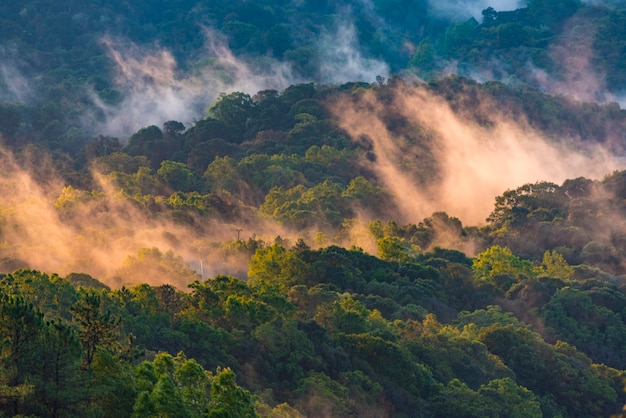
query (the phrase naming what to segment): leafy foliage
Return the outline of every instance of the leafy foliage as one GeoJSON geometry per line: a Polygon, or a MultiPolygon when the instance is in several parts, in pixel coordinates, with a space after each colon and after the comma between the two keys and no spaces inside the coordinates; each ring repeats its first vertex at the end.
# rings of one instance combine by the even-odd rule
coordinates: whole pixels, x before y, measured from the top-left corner
{"type": "MultiPolygon", "coordinates": [[[[606,85],[613,94],[625,89],[624,9],[577,2],[533,0],[515,11],[483,10],[482,20],[449,21],[434,13],[427,1],[375,0],[368,2],[189,2],[60,2],[42,1],[2,2],[0,12],[3,63],[0,84],[0,130],[2,142],[22,165],[35,161],[34,178],[50,190],[46,197],[54,218],[67,223],[87,214],[104,228],[101,234],[77,221],[86,264],[90,262],[89,244],[117,236],[117,224],[107,215],[113,206],[150,226],[165,223],[164,241],[181,248],[171,231],[180,228],[194,249],[184,256],[156,247],[132,249],[112,279],[74,272],[64,277],[27,268],[10,239],[20,231],[18,207],[0,207],[0,330],[0,414],[8,416],[206,416],[210,417],[383,416],[611,416],[622,411],[626,336],[626,263],[626,171],[616,171],[599,180],[576,178],[558,184],[541,180],[502,192],[484,226],[468,226],[442,211],[414,223],[399,224],[396,204],[369,163],[380,158],[370,137],[350,139],[326,106],[340,98],[350,102],[369,95],[387,104],[406,87],[417,87],[440,99],[465,118],[487,127],[496,122],[489,106],[505,108],[546,138],[573,137],[592,150],[596,142],[621,152],[626,113],[615,103],[587,103],[535,89],[538,71],[555,80],[567,80],[568,68],[553,52],[584,35],[590,67],[607,76],[606,85]],[[122,35],[139,46],[158,44],[171,49],[178,72],[173,78],[212,69],[228,78],[225,63],[213,58],[197,63],[205,42],[206,27],[253,71],[276,59],[292,64],[297,80],[319,80],[272,91],[223,93],[207,106],[205,116],[188,126],[175,120],[145,125],[123,142],[80,124],[85,114],[95,114],[100,123],[128,95],[113,78],[114,64],[100,40],[122,35]],[[393,74],[417,75],[430,81],[411,84],[410,77],[328,84],[324,65],[329,57],[320,40],[352,41],[366,60],[385,60],[393,74]],[[245,218],[253,225],[271,221],[299,234],[298,240],[249,238],[209,243],[207,233],[245,218]],[[234,273],[206,278],[202,261],[209,258],[227,264],[236,259],[248,264],[234,273]],[[494,80],[481,83],[459,76],[438,77],[455,62],[461,76],[491,70],[494,80]],[[343,29],[343,8],[354,11],[348,36],[329,36],[343,29]],[[64,187],[51,186],[48,158],[59,171],[64,187]],[[187,264],[188,257],[200,259],[200,274],[187,264]]],[[[437,161],[437,136],[392,107],[381,106],[381,126],[394,137],[402,153],[401,166],[420,185],[437,179],[444,168],[437,161]]],[[[159,80],[146,76],[146,86],[159,80]]]]}

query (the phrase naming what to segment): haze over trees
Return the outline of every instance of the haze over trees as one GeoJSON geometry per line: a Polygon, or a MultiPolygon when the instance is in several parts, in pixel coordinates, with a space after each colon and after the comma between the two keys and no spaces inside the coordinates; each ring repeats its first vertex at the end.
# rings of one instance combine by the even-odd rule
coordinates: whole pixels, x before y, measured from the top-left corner
{"type": "Polygon", "coordinates": [[[620,416],[626,403],[626,172],[624,168],[626,113],[619,104],[625,87],[624,9],[617,3],[530,0],[514,10],[442,8],[425,1],[305,2],[92,2],[6,1],[0,5],[0,317],[0,415],[56,417],[274,417],[575,417],[620,416]]]}

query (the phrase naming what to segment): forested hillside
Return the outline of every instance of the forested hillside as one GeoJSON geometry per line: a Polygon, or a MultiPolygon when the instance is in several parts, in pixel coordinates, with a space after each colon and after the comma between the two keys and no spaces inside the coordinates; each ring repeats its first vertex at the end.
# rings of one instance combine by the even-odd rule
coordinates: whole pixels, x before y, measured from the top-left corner
{"type": "Polygon", "coordinates": [[[475,3],[411,1],[192,1],[158,2],[11,0],[0,5],[0,334],[0,416],[85,417],[621,417],[626,400],[626,112],[619,103],[626,86],[623,3],[529,0],[508,11],[475,3]]]}

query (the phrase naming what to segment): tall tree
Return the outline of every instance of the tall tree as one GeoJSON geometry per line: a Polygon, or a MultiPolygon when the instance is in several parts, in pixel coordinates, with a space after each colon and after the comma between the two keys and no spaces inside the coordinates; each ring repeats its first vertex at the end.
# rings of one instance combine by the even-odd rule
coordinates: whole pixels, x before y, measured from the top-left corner
{"type": "Polygon", "coordinates": [[[79,337],[85,353],[85,364],[88,369],[90,368],[97,350],[101,348],[110,349],[115,349],[119,339],[119,331],[121,318],[115,315],[109,310],[105,310],[102,304],[101,292],[94,289],[81,289],[79,299],[72,308],[73,319],[79,328],[79,337]]]}
{"type": "Polygon", "coordinates": [[[9,416],[16,416],[23,412],[22,410],[28,399],[32,397],[34,389],[32,376],[37,373],[37,363],[40,357],[38,352],[41,342],[41,334],[44,326],[43,315],[34,308],[32,304],[19,297],[12,297],[1,294],[0,300],[0,411],[9,416]]]}

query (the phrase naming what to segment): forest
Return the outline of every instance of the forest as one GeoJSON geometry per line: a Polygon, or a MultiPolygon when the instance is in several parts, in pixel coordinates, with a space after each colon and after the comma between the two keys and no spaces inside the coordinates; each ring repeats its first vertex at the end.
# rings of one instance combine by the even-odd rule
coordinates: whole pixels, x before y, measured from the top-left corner
{"type": "Polygon", "coordinates": [[[0,416],[53,417],[617,417],[626,416],[626,113],[622,106],[626,83],[626,6],[621,1],[531,0],[516,5],[409,0],[317,1],[87,1],[13,0],[0,3],[0,302],[0,416]]]}

